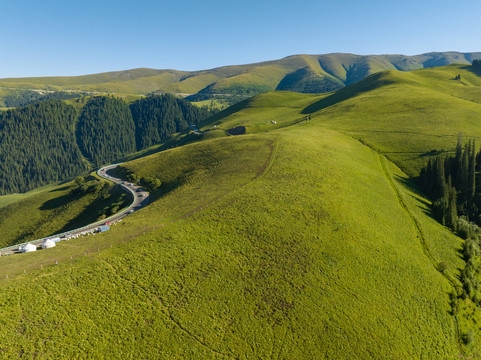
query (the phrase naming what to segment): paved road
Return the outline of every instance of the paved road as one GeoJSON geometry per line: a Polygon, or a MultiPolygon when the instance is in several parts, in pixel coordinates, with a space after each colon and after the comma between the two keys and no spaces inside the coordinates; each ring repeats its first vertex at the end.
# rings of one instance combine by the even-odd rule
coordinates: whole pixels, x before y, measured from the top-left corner
{"type": "Polygon", "coordinates": [[[121,185],[123,189],[131,194],[133,198],[133,201],[129,207],[114,215],[101,221],[96,222],[83,227],[82,228],[74,229],[64,233],[52,235],[41,239],[37,239],[21,244],[0,249],[0,253],[2,256],[21,252],[21,247],[28,243],[35,245],[39,248],[43,241],[47,238],[59,238],[62,240],[67,240],[98,231],[99,227],[107,223],[112,224],[119,221],[126,216],[148,205],[149,201],[149,193],[145,191],[140,187],[116,177],[112,176],[111,171],[109,171],[121,164],[114,164],[102,168],[97,171],[98,175],[108,180],[121,185]]]}

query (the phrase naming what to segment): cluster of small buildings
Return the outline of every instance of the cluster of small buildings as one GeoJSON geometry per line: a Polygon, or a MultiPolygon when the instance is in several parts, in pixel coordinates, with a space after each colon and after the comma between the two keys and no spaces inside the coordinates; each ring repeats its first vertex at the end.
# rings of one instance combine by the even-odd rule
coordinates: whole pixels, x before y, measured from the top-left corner
{"type": "MultiPolygon", "coordinates": [[[[57,242],[61,240],[59,236],[54,238],[50,238],[44,239],[41,245],[41,248],[44,249],[55,247],[57,242]]],[[[37,246],[33,244],[29,243],[19,248],[19,250],[23,253],[32,252],[37,250],[37,246]]]]}
{"type": "MultiPolygon", "coordinates": [[[[41,245],[41,249],[46,249],[51,248],[56,246],[56,243],[62,240],[68,240],[72,238],[76,238],[80,236],[93,234],[96,232],[104,232],[110,230],[110,223],[107,223],[93,230],[83,232],[75,235],[59,237],[49,238],[44,239],[41,245]]],[[[19,247],[19,251],[22,253],[32,252],[37,250],[37,246],[31,243],[26,244],[26,245],[19,247]]]]}

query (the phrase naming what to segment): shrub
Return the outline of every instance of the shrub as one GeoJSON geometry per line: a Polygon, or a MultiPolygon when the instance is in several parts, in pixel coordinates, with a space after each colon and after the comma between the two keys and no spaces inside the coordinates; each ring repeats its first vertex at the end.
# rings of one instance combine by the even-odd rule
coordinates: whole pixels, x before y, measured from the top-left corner
{"type": "Polygon", "coordinates": [[[464,239],[473,238],[475,237],[479,229],[477,225],[473,223],[468,222],[464,217],[460,217],[458,220],[457,227],[457,232],[460,237],[464,239]]]}
{"type": "Polygon", "coordinates": [[[463,341],[465,345],[470,345],[474,340],[474,334],[472,330],[473,329],[471,329],[466,332],[467,333],[462,334],[462,341],[463,341]]]}
{"type": "Polygon", "coordinates": [[[151,191],[154,191],[161,186],[161,181],[158,179],[152,176],[148,176],[150,177],[142,178],[140,181],[143,186],[147,188],[151,191]]]}

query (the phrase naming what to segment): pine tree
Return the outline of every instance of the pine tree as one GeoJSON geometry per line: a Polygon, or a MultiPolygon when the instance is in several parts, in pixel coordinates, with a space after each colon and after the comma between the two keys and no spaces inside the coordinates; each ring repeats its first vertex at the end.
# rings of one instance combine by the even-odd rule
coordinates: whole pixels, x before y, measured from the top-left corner
{"type": "Polygon", "coordinates": [[[460,132],[458,135],[458,139],[456,148],[456,152],[454,160],[453,173],[453,185],[456,189],[460,189],[463,175],[462,174],[462,136],[460,132]]]}
{"type": "Polygon", "coordinates": [[[475,145],[475,141],[474,138],[470,144],[469,150],[468,179],[468,199],[471,203],[474,199],[476,185],[476,181],[475,177],[476,173],[476,164],[475,145]]]}
{"type": "Polygon", "coordinates": [[[447,188],[445,174],[444,158],[442,157],[437,157],[436,160],[435,167],[436,165],[435,173],[435,177],[434,198],[436,199],[444,198],[447,192],[447,188]]]}
{"type": "Polygon", "coordinates": [[[456,231],[457,229],[457,208],[456,189],[452,186],[451,181],[451,177],[449,176],[447,188],[448,192],[447,197],[448,195],[447,204],[447,210],[445,216],[446,221],[446,225],[456,231]]]}

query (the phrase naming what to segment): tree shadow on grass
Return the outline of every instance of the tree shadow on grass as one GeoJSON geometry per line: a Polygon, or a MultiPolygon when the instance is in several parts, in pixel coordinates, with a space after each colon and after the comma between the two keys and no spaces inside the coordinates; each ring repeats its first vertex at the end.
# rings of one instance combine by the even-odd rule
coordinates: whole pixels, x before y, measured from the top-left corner
{"type": "Polygon", "coordinates": [[[402,177],[398,175],[394,175],[394,180],[401,184],[403,186],[408,189],[413,193],[419,196],[419,197],[412,196],[417,199],[420,203],[426,206],[430,206],[429,201],[425,200],[426,196],[417,183],[417,180],[413,178],[408,178],[402,177]]]}
{"type": "MultiPolygon", "coordinates": [[[[416,179],[412,178],[406,178],[395,175],[394,178],[397,182],[418,196],[410,195],[410,196],[415,199],[418,207],[423,213],[432,219],[438,224],[443,227],[454,235],[458,236],[453,230],[441,224],[434,216],[431,209],[431,205],[426,199],[425,201],[426,196],[421,189],[420,189],[416,179]]],[[[463,248],[456,248],[456,254],[460,259],[464,259],[463,248]]],[[[463,270],[459,268],[452,271],[457,270],[453,275],[460,281],[460,272],[463,270]]]]}
{"type": "Polygon", "coordinates": [[[40,206],[40,210],[52,210],[57,209],[70,203],[74,201],[79,199],[81,197],[78,195],[74,195],[70,192],[66,194],[46,201],[40,206]]]}
{"type": "MultiPolygon", "coordinates": [[[[98,220],[98,217],[101,211],[111,209],[115,202],[119,200],[121,194],[126,194],[118,184],[112,189],[110,190],[109,195],[107,199],[99,194],[96,199],[91,202],[83,211],[74,218],[70,220],[67,224],[57,231],[55,233],[60,233],[72,230],[80,227],[85,226],[98,220]]],[[[119,209],[126,207],[131,201],[131,197],[126,195],[122,204],[119,209]]],[[[114,214],[107,213],[106,216],[107,217],[114,214]]]]}
{"type": "Polygon", "coordinates": [[[471,65],[468,65],[461,67],[461,69],[466,70],[480,77],[481,77],[481,69],[476,67],[474,67],[471,65]]]}
{"type": "Polygon", "coordinates": [[[87,225],[96,221],[97,219],[99,209],[103,202],[101,198],[97,198],[80,213],[79,215],[72,219],[55,233],[61,233],[81,227],[87,225]]]}
{"type": "Polygon", "coordinates": [[[394,180],[414,194],[409,194],[415,201],[417,206],[424,214],[432,219],[437,222],[439,221],[434,217],[431,208],[431,204],[426,200],[426,196],[421,189],[420,189],[416,179],[412,178],[405,178],[394,174],[394,180]]]}
{"type": "Polygon", "coordinates": [[[49,191],[52,193],[63,191],[67,190],[70,187],[68,186],[62,186],[64,187],[60,187],[49,191]]]}

